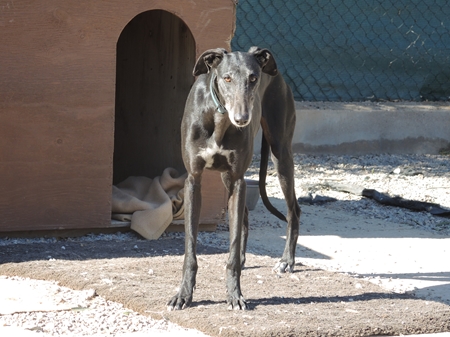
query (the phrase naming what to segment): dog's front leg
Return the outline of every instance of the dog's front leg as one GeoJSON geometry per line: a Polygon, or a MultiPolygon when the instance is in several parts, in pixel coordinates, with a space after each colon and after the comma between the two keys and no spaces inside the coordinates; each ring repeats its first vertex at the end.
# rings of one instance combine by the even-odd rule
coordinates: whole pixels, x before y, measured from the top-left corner
{"type": "Polygon", "coordinates": [[[241,270],[241,252],[243,243],[243,224],[245,207],[246,189],[246,184],[244,178],[241,177],[235,181],[231,181],[229,201],[228,203],[229,213],[230,241],[230,251],[227,266],[227,299],[228,309],[243,310],[247,309],[247,304],[241,292],[240,282],[241,270]]]}
{"type": "Polygon", "coordinates": [[[199,218],[201,206],[201,174],[195,175],[189,174],[185,182],[185,255],[184,259],[182,280],[180,288],[177,294],[168,302],[168,310],[180,310],[186,307],[189,307],[192,302],[193,292],[196,282],[196,276],[198,268],[196,254],[196,247],[198,230],[199,218]]]}

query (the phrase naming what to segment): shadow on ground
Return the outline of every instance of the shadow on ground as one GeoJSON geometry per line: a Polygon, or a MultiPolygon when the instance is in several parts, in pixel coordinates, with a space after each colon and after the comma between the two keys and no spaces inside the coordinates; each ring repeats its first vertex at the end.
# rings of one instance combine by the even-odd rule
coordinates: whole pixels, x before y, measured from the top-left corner
{"type": "Polygon", "coordinates": [[[408,295],[391,293],[371,283],[342,274],[328,272],[304,266],[296,266],[296,273],[280,275],[272,273],[271,268],[277,260],[268,256],[248,254],[247,267],[242,274],[242,289],[251,309],[245,312],[227,311],[225,301],[225,262],[228,256],[224,251],[200,245],[198,258],[199,270],[193,305],[187,310],[171,312],[166,312],[166,303],[175,293],[180,281],[184,247],[183,240],[166,238],[155,241],[134,241],[58,242],[50,244],[20,244],[1,247],[0,262],[0,274],[59,281],[60,285],[76,289],[95,289],[98,294],[108,299],[122,303],[126,307],[157,319],[166,319],[186,327],[198,329],[211,336],[357,336],[414,334],[450,331],[450,307],[440,303],[420,300],[408,295]]]}

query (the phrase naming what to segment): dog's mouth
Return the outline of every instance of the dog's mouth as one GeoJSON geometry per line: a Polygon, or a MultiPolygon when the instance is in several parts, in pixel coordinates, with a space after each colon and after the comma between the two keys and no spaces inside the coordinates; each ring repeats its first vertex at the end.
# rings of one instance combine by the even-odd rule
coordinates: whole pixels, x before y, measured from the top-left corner
{"type": "Polygon", "coordinates": [[[249,125],[251,120],[251,115],[249,112],[239,113],[241,112],[236,112],[231,108],[227,106],[226,106],[229,116],[229,118],[232,124],[239,128],[243,128],[249,125]]]}

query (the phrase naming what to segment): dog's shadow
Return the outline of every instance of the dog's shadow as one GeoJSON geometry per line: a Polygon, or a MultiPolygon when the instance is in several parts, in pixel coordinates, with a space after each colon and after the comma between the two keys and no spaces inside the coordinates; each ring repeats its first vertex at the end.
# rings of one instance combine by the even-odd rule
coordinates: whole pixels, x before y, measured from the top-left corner
{"type": "MultiPolygon", "coordinates": [[[[395,293],[371,292],[357,295],[331,296],[332,297],[324,296],[288,297],[279,296],[256,298],[250,298],[246,299],[247,303],[247,310],[252,311],[256,310],[260,307],[272,307],[272,308],[285,305],[298,305],[324,303],[346,303],[365,302],[382,299],[386,300],[405,299],[413,299],[417,300],[417,298],[407,294],[395,293]]],[[[193,308],[202,308],[200,307],[210,308],[214,307],[215,309],[223,307],[225,309],[227,309],[227,304],[225,298],[222,300],[208,300],[194,301],[191,306],[193,308]]],[[[226,310],[229,311],[234,311],[236,310],[226,310]]]]}

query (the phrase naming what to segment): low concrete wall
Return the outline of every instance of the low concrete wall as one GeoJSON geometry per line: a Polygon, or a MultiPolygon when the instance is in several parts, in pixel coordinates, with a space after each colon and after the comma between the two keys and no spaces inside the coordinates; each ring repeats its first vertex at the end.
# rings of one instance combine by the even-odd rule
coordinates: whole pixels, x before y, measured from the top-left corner
{"type": "MultiPolygon", "coordinates": [[[[424,103],[410,102],[391,103],[365,102],[350,103],[330,102],[296,102],[297,123],[293,141],[293,151],[300,153],[363,154],[368,153],[394,153],[437,154],[442,149],[450,147],[450,104],[446,102],[428,102],[424,103]]],[[[260,134],[255,141],[255,153],[260,151],[260,134]]]]}

